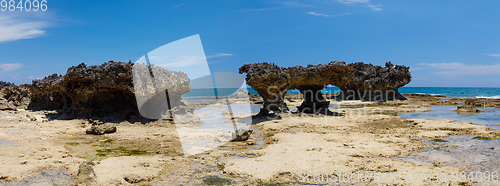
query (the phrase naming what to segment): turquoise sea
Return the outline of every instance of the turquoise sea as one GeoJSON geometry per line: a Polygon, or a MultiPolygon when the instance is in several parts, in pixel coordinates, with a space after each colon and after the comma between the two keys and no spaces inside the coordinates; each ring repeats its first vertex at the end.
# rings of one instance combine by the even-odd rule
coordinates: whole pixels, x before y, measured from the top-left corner
{"type": "MultiPolygon", "coordinates": [[[[435,94],[444,95],[450,97],[473,98],[500,98],[500,88],[482,88],[460,87],[401,87],[398,91],[402,94],[435,94]]],[[[322,93],[339,93],[340,89],[336,87],[327,87],[322,90],[322,93]]],[[[248,91],[253,94],[257,94],[258,93],[254,90],[248,87],[248,91]]],[[[298,90],[294,89],[288,92],[294,94],[300,93],[298,90]]]]}
{"type": "MultiPolygon", "coordinates": [[[[500,88],[483,88],[461,87],[399,87],[399,92],[403,94],[435,94],[444,95],[450,97],[473,98],[500,98],[500,88]]],[[[222,97],[228,96],[235,93],[239,88],[220,88],[215,90],[213,89],[192,89],[191,92],[184,94],[183,97],[215,97],[215,95],[222,97]]],[[[340,89],[336,87],[327,87],[322,90],[322,93],[339,93],[340,89]]],[[[300,93],[298,90],[294,89],[287,92],[292,94],[296,94],[300,93]]],[[[251,88],[246,89],[252,94],[257,94],[257,92],[251,88]]]]}

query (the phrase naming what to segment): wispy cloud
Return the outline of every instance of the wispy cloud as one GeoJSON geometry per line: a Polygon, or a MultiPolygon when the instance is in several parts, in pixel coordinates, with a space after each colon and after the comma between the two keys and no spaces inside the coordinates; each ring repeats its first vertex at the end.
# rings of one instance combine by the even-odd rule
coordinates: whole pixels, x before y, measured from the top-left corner
{"type": "Polygon", "coordinates": [[[383,9],[379,8],[383,6],[384,5],[374,5],[370,3],[370,0],[336,0],[337,2],[347,4],[353,4],[357,3],[364,4],[372,10],[375,11],[380,11],[383,9]]]}
{"type": "Polygon", "coordinates": [[[288,8],[303,7],[313,7],[313,5],[307,4],[291,1],[274,1],[269,3],[278,4],[282,5],[281,6],[273,7],[268,7],[251,9],[247,9],[239,10],[241,12],[260,11],[264,11],[282,9],[288,8]]]}
{"type": "Polygon", "coordinates": [[[314,5],[305,4],[296,2],[286,1],[284,2],[277,2],[280,4],[292,6],[299,7],[311,7],[314,5]]]}
{"type": "Polygon", "coordinates": [[[229,56],[233,56],[233,54],[225,53],[220,53],[218,54],[205,57],[208,58],[206,59],[218,57],[229,56]]]}
{"type": "Polygon", "coordinates": [[[368,3],[371,1],[369,0],[336,0],[337,2],[349,4],[352,3],[368,3]]]}
{"type": "Polygon", "coordinates": [[[2,72],[7,72],[19,69],[23,67],[24,66],[20,63],[8,63],[6,64],[0,64],[0,68],[2,72]]]}
{"type": "Polygon", "coordinates": [[[452,62],[454,63],[422,63],[419,65],[430,67],[434,70],[436,70],[437,71],[433,73],[435,74],[446,75],[468,75],[472,76],[487,75],[500,75],[500,64],[488,65],[470,65],[457,62],[452,62]]]}
{"type": "Polygon", "coordinates": [[[342,16],[349,15],[352,13],[345,13],[341,14],[329,15],[322,13],[310,12],[306,12],[306,14],[318,16],[327,17],[333,17],[342,16]]]}
{"type": "Polygon", "coordinates": [[[500,59],[500,54],[484,54],[491,57],[499,57],[500,59]]]}
{"type": "Polygon", "coordinates": [[[175,6],[172,8],[177,8],[181,6],[183,6],[183,4],[180,4],[175,6]]]}
{"type": "Polygon", "coordinates": [[[14,16],[6,16],[4,17],[0,17],[0,42],[14,41],[16,40],[33,38],[41,36],[47,32],[44,30],[50,26],[48,22],[42,21],[25,21],[18,18],[14,16]]]}
{"type": "Polygon", "coordinates": [[[286,7],[272,7],[270,8],[260,8],[252,9],[248,9],[238,10],[241,12],[247,12],[262,11],[275,10],[284,8],[286,7]]]}
{"type": "Polygon", "coordinates": [[[371,10],[376,11],[380,11],[383,9],[379,8],[383,5],[377,5],[367,4],[368,7],[372,9],[371,10]]]}

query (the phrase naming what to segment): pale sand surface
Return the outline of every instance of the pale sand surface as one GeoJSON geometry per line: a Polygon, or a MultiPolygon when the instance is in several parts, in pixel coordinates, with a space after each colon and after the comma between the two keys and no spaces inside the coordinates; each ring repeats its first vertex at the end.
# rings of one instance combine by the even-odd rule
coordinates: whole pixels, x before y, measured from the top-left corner
{"type": "MultiPolygon", "coordinates": [[[[86,135],[85,130],[91,126],[83,120],[49,120],[44,117],[47,112],[17,111],[0,111],[0,140],[17,143],[19,145],[0,145],[0,181],[17,181],[25,179],[47,170],[67,170],[67,174],[76,178],[80,164],[87,161],[94,162],[95,180],[94,185],[138,185],[142,184],[161,185],[199,185],[206,176],[215,176],[229,178],[236,185],[255,185],[259,183],[297,182],[301,178],[298,174],[300,170],[307,174],[329,174],[333,171],[350,174],[360,171],[371,171],[403,175],[410,174],[431,174],[435,180],[436,173],[446,173],[450,176],[451,172],[464,170],[464,168],[444,166],[419,165],[395,159],[393,157],[411,155],[413,151],[423,150],[428,146],[421,143],[423,139],[443,138],[455,135],[474,135],[494,138],[497,131],[484,126],[475,125],[467,122],[456,122],[451,120],[421,119],[406,120],[389,113],[402,112],[426,112],[425,104],[405,101],[405,105],[386,107],[342,108],[331,110],[344,116],[283,115],[281,119],[269,120],[256,120],[252,126],[255,130],[250,140],[243,142],[231,142],[223,144],[217,149],[209,150],[195,156],[183,156],[178,130],[189,130],[178,128],[166,121],[158,121],[146,124],[122,122],[116,124],[118,132],[100,136],[86,135]],[[117,149],[136,150],[147,153],[128,156],[119,151],[112,150],[104,156],[98,156],[98,150],[117,149]],[[264,143],[262,148],[252,149],[258,146],[260,140],[264,143]]],[[[438,183],[434,180],[430,182],[405,182],[399,184],[410,185],[433,185],[438,183]]],[[[199,136],[209,137],[219,135],[205,130],[199,130],[199,136]]],[[[339,102],[346,105],[366,105],[366,102],[339,102]]],[[[289,108],[300,105],[300,101],[287,102],[289,108]]],[[[368,184],[384,185],[373,180],[368,180],[368,184]]],[[[199,137],[186,138],[194,142],[201,139],[199,137]]],[[[207,117],[207,113],[200,113],[198,117],[207,117]]]]}

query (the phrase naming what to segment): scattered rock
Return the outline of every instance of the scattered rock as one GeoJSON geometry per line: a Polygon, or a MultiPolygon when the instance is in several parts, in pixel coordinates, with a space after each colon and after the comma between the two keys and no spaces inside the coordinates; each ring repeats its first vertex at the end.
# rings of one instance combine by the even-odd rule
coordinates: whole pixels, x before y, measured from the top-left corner
{"type": "Polygon", "coordinates": [[[249,130],[242,128],[241,128],[237,130],[237,133],[233,133],[233,140],[231,140],[232,142],[241,141],[245,141],[249,139],[251,134],[252,134],[253,130],[249,130]]]}

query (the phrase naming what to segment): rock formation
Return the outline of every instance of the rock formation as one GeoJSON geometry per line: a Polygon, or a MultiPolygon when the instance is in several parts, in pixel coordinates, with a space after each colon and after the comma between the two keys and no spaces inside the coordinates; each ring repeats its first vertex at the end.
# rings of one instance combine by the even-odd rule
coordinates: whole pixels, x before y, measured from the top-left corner
{"type": "Polygon", "coordinates": [[[325,114],[333,114],[328,109],[330,102],[325,99],[321,93],[321,90],[331,83],[342,81],[346,81],[350,74],[346,65],[345,62],[333,61],[327,64],[309,65],[306,67],[299,66],[289,67],[288,70],[290,74],[289,89],[298,89],[303,96],[303,103],[298,108],[299,112],[316,114],[320,113],[325,114]]]}
{"type": "MultiPolygon", "coordinates": [[[[133,78],[133,63],[117,62],[110,61],[99,66],[88,66],[83,63],[77,66],[70,67],[64,76],[54,74],[43,79],[39,80],[34,80],[31,89],[31,102],[28,108],[35,110],[58,110],[61,118],[65,118],[69,119],[76,118],[111,119],[127,120],[133,118],[142,118],[138,108],[136,97],[136,93],[140,94],[149,91],[153,91],[152,97],[148,97],[141,101],[148,102],[154,102],[161,99],[166,100],[166,89],[169,89],[169,96],[172,105],[183,105],[180,101],[180,95],[190,91],[189,83],[189,79],[184,73],[171,71],[158,67],[152,67],[150,72],[146,65],[146,70],[148,77],[152,72],[156,77],[154,82],[156,87],[147,87],[152,85],[147,82],[133,78]],[[175,83],[180,81],[171,78],[183,78],[187,84],[175,83]],[[133,80],[139,85],[137,91],[134,88],[133,80]],[[163,90],[163,94],[156,94],[161,90],[163,90]]],[[[198,119],[186,119],[182,117],[187,115],[192,116],[192,109],[177,108],[173,111],[184,115],[178,119],[179,123],[183,121],[201,121],[198,119]]],[[[161,110],[163,115],[168,110],[161,110]]],[[[158,112],[158,110],[148,110],[151,112],[158,112]]],[[[151,119],[161,119],[159,118],[148,118],[151,119]]]]}
{"type": "Polygon", "coordinates": [[[408,84],[411,80],[411,75],[409,71],[409,67],[398,65],[394,66],[391,62],[387,62],[384,67],[367,64],[360,62],[348,64],[349,69],[354,75],[347,81],[342,81],[330,82],[335,86],[339,87],[341,90],[341,95],[338,97],[343,100],[358,100],[381,101],[396,100],[394,99],[403,100],[407,100],[399,93],[398,88],[408,84]]]}
{"type": "Polygon", "coordinates": [[[29,96],[29,91],[30,85],[23,85],[17,86],[11,83],[0,81],[0,110],[9,110],[26,109],[30,101],[29,96]]]}
{"type": "Polygon", "coordinates": [[[321,94],[321,90],[330,84],[341,88],[341,94],[336,97],[342,100],[358,100],[385,101],[397,99],[403,100],[407,99],[398,92],[398,88],[408,84],[411,80],[411,76],[408,67],[398,65],[394,66],[391,62],[387,62],[384,67],[367,64],[360,62],[347,65],[343,62],[335,61],[326,64],[310,65],[306,67],[298,66],[283,68],[268,62],[243,65],[240,69],[240,73],[247,73],[246,78],[247,83],[264,99],[264,107],[258,115],[266,115],[270,111],[284,111],[288,109],[282,100],[289,89],[297,89],[302,93],[304,100],[302,104],[297,108],[299,112],[319,114],[332,114],[328,109],[329,103],[321,94]]]}
{"type": "Polygon", "coordinates": [[[264,102],[264,106],[260,111],[258,115],[261,116],[267,116],[271,110],[275,112],[289,110],[283,100],[285,94],[288,92],[289,88],[290,75],[287,69],[279,67],[279,66],[272,63],[263,62],[263,63],[246,64],[239,68],[239,74],[246,73],[246,80],[247,84],[253,88],[263,98],[264,102]]]}

